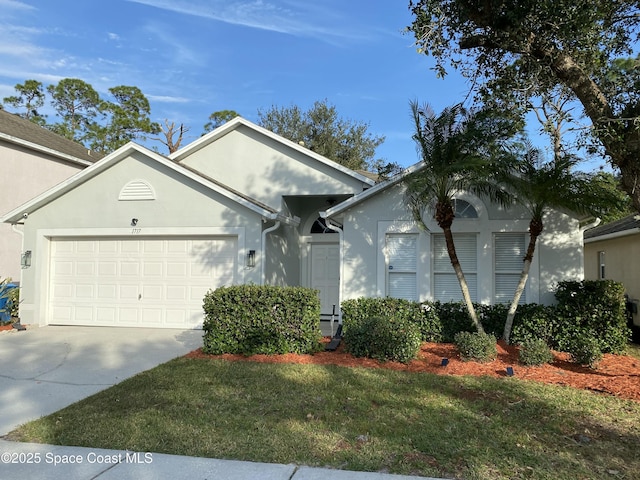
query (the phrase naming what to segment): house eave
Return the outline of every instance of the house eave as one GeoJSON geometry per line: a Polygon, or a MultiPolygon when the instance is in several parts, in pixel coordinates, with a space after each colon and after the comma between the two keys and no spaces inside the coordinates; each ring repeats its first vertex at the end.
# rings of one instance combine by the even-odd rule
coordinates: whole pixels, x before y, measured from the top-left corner
{"type": "Polygon", "coordinates": [[[635,228],[611,233],[585,239],[584,240],[585,244],[614,239],[634,235],[640,234],[640,228],[635,228]]]}
{"type": "MultiPolygon", "coordinates": [[[[66,162],[80,166],[84,168],[93,165],[93,163],[58,151],[23,139],[0,132],[0,140],[17,145],[57,158],[66,162]]],[[[89,155],[91,150],[86,150],[89,155]]]]}

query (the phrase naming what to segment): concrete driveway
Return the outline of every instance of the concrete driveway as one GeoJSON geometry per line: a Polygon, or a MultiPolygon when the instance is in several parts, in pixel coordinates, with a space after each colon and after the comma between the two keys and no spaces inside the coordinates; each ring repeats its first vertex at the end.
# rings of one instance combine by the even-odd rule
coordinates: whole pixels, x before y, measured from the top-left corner
{"type": "Polygon", "coordinates": [[[0,332],[0,437],[24,423],[56,411],[97,392],[112,386],[131,376],[194,350],[202,345],[202,330],[188,330],[131,328],[46,326],[42,327],[28,327],[26,331],[0,332]]]}

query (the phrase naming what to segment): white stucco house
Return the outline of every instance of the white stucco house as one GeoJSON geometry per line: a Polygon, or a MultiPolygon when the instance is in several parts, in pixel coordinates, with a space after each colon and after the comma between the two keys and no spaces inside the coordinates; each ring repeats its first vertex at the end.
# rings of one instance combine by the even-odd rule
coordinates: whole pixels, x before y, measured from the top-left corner
{"type": "MultiPolygon", "coordinates": [[[[1,213],[7,212],[92,164],[103,156],[89,151],[82,145],[69,140],[16,115],[0,109],[0,166],[2,170],[0,177],[0,207],[1,213]]],[[[0,224],[0,278],[11,278],[15,283],[19,281],[21,272],[20,257],[22,245],[21,233],[8,224],[0,224]]]]}
{"type": "MultiPolygon", "coordinates": [[[[323,315],[327,315],[345,299],[363,296],[393,296],[421,300],[448,300],[460,298],[459,288],[452,272],[438,227],[426,231],[419,230],[403,203],[403,174],[376,185],[368,176],[355,172],[238,117],[166,158],[132,142],[0,218],[24,233],[23,251],[31,251],[31,266],[22,270],[21,321],[27,324],[97,325],[197,328],[202,324],[202,299],[207,290],[223,285],[246,283],[307,286],[319,290],[323,315]]],[[[459,253],[476,301],[491,303],[505,300],[519,276],[529,220],[518,210],[505,211],[462,192],[457,201],[458,219],[453,223],[459,253]]],[[[552,303],[554,283],[561,279],[582,279],[582,235],[577,218],[557,211],[547,219],[548,228],[541,238],[525,295],[526,302],[552,303]]]]}

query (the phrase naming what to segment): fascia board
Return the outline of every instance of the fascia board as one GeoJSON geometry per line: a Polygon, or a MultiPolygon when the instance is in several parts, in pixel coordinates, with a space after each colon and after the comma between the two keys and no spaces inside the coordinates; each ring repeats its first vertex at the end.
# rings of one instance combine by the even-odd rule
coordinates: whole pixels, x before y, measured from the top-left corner
{"type": "Polygon", "coordinates": [[[94,164],[94,163],[84,160],[78,158],[38,144],[16,137],[0,132],[0,139],[7,141],[7,142],[19,145],[31,150],[49,155],[82,167],[88,167],[94,164]]]}

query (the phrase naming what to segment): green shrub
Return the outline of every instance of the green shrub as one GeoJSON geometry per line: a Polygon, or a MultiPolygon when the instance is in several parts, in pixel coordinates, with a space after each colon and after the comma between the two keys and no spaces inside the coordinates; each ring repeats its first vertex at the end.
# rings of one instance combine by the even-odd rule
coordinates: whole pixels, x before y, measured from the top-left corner
{"type": "Polygon", "coordinates": [[[434,304],[441,325],[442,341],[446,343],[450,343],[454,342],[455,335],[460,332],[472,332],[477,331],[470,318],[465,304],[460,302],[447,302],[445,303],[437,301],[434,304]]]}
{"type": "Polygon", "coordinates": [[[469,361],[488,362],[494,360],[497,356],[496,337],[490,334],[475,332],[459,332],[454,337],[454,342],[460,353],[462,360],[469,361]]]}
{"type": "Polygon", "coordinates": [[[556,315],[554,306],[548,306],[537,304],[525,304],[518,307],[515,318],[510,340],[514,344],[522,344],[529,341],[538,340],[543,340],[547,345],[552,346],[556,345],[555,337],[557,329],[556,315]]]}
{"type": "Polygon", "coordinates": [[[441,327],[436,308],[431,304],[387,297],[373,298],[362,297],[343,301],[341,307],[343,314],[343,331],[346,336],[349,329],[357,328],[361,322],[377,317],[408,321],[418,326],[422,341],[438,342],[442,340],[441,327]]]}
{"type": "Polygon", "coordinates": [[[587,365],[591,368],[596,368],[603,355],[600,342],[592,336],[584,332],[575,335],[568,344],[567,351],[570,355],[573,362],[583,365],[587,365]]]}
{"type": "Polygon", "coordinates": [[[542,339],[533,339],[525,341],[520,347],[519,354],[519,362],[528,366],[538,366],[550,363],[553,361],[553,355],[547,343],[542,339]]]}
{"type": "Polygon", "coordinates": [[[602,280],[592,281],[586,280],[581,282],[573,281],[560,282],[555,293],[558,304],[556,312],[557,329],[555,339],[558,349],[566,351],[577,333],[597,339],[602,353],[623,353],[628,343],[631,335],[625,315],[625,308],[624,287],[621,283],[610,280],[602,280]]]}
{"type": "Polygon", "coordinates": [[[317,291],[307,288],[246,285],[228,287],[222,287],[209,292],[205,295],[203,307],[205,312],[203,344],[203,352],[212,354],[235,353],[250,355],[260,353],[268,354],[289,353],[311,353],[319,350],[321,337],[320,326],[320,305],[317,291]]]}
{"type": "Polygon", "coordinates": [[[348,352],[357,357],[367,357],[383,361],[395,361],[407,363],[416,358],[422,342],[419,327],[407,319],[397,318],[373,317],[358,323],[358,328],[346,330],[344,338],[345,348],[348,352]]]}

